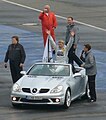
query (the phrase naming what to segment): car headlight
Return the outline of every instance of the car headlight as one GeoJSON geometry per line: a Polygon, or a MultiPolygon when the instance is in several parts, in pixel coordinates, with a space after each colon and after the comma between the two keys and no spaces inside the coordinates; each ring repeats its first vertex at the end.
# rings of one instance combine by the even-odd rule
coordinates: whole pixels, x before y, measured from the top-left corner
{"type": "Polygon", "coordinates": [[[13,89],[11,89],[15,92],[20,92],[21,90],[20,86],[16,83],[13,85],[13,89]]]}
{"type": "Polygon", "coordinates": [[[53,89],[52,89],[50,93],[58,93],[62,91],[63,90],[63,86],[60,85],[58,86],[53,89]]]}

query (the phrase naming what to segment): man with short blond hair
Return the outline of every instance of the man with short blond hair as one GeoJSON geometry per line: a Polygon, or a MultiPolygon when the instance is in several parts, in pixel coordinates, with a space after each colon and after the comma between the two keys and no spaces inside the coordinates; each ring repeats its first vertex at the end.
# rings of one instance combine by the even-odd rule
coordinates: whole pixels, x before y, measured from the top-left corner
{"type": "Polygon", "coordinates": [[[64,40],[60,40],[59,39],[58,44],[57,46],[53,39],[50,33],[50,31],[47,31],[48,37],[50,41],[51,45],[55,50],[56,62],[61,63],[68,63],[68,60],[67,55],[70,48],[72,44],[73,41],[74,40],[70,38],[70,39],[67,45],[64,44],[64,40]]]}

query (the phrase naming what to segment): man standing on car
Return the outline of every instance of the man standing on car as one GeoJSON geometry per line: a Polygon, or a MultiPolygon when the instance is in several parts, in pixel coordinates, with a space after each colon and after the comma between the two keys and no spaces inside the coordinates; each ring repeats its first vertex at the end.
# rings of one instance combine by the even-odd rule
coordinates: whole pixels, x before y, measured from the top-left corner
{"type": "Polygon", "coordinates": [[[95,83],[95,79],[97,72],[96,63],[95,58],[91,50],[91,45],[90,44],[86,44],[85,46],[84,44],[84,49],[81,54],[80,59],[81,57],[82,61],[86,62],[80,66],[84,67],[86,69],[86,73],[88,76],[88,81],[90,93],[90,102],[96,102],[96,96],[95,83]],[[85,58],[83,54],[83,53],[85,53],[85,58]]]}
{"type": "Polygon", "coordinates": [[[72,36],[74,40],[73,41],[72,47],[70,49],[68,53],[68,59],[69,57],[68,63],[72,64],[73,66],[74,62],[73,64],[74,60],[77,64],[81,64],[80,60],[76,58],[79,58],[75,56],[77,55],[75,53],[79,39],[78,27],[76,26],[74,22],[73,17],[69,17],[67,18],[67,22],[68,26],[67,24],[66,34],[65,41],[65,45],[67,45],[68,41],[69,41],[71,36],[72,36]],[[71,33],[75,33],[73,35],[73,37],[71,33]]]}
{"type": "Polygon", "coordinates": [[[12,77],[13,83],[17,82],[17,81],[22,75],[21,76],[20,71],[24,70],[23,69],[23,67],[26,56],[23,46],[20,44],[19,45],[19,40],[18,36],[13,36],[12,39],[12,44],[9,45],[5,56],[4,63],[5,67],[7,67],[7,63],[9,59],[10,67],[10,69],[12,77]]]}
{"type": "Polygon", "coordinates": [[[56,17],[54,13],[50,11],[50,6],[49,5],[45,5],[43,10],[44,11],[40,13],[39,18],[41,21],[42,26],[42,30],[44,42],[44,47],[45,47],[48,34],[47,33],[48,29],[49,30],[54,41],[55,41],[55,32],[54,31],[57,26],[57,22],[56,17]]]}

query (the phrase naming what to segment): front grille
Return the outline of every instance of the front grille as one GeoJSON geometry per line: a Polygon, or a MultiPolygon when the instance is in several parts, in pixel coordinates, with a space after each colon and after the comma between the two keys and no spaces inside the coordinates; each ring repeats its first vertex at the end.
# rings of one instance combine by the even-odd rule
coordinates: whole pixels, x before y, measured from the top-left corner
{"type": "Polygon", "coordinates": [[[47,93],[49,90],[50,89],[40,89],[39,93],[47,93]]]}
{"type": "MultiPolygon", "coordinates": [[[[30,88],[22,88],[22,91],[27,93],[31,93],[31,92],[30,88]]],[[[48,89],[41,89],[40,88],[39,93],[46,93],[50,90],[48,89]]],[[[35,89],[34,87],[32,90],[33,93],[36,93],[37,91],[36,87],[35,89]]]]}
{"type": "Polygon", "coordinates": [[[31,93],[30,88],[22,88],[22,91],[27,93],[31,93]]]}
{"type": "Polygon", "coordinates": [[[51,102],[47,99],[37,100],[29,100],[25,98],[21,98],[21,100],[19,101],[23,102],[36,103],[46,103],[51,102]]]}

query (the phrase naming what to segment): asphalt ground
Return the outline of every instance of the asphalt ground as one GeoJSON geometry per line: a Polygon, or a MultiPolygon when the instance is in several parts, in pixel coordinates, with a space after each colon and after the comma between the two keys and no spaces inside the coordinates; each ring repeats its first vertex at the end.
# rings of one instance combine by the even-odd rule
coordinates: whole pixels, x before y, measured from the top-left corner
{"type": "Polygon", "coordinates": [[[99,1],[99,0],[86,1],[82,0],[80,2],[77,0],[42,0],[34,0],[36,1],[30,0],[17,0],[19,1],[11,0],[11,1],[19,3],[18,6],[5,2],[7,1],[0,0],[0,109],[0,116],[1,120],[7,120],[5,119],[16,120],[24,120],[22,119],[30,120],[28,119],[35,120],[39,119],[44,120],[54,119],[61,120],[59,119],[66,120],[70,119],[75,120],[96,120],[94,119],[101,120],[105,120],[106,116],[106,101],[105,103],[106,95],[105,97],[106,91],[106,84],[105,80],[106,76],[105,72],[106,62],[106,36],[105,31],[106,33],[105,19],[106,5],[106,1],[104,0],[99,1]],[[29,107],[21,109],[16,109],[12,108],[10,98],[12,83],[9,69],[9,65],[7,69],[3,68],[3,63],[4,55],[6,51],[7,47],[11,42],[11,36],[16,35],[20,36],[20,42],[24,45],[27,56],[24,69],[26,70],[35,62],[42,59],[43,49],[43,43],[40,23],[38,19],[39,12],[34,9],[29,9],[32,8],[36,8],[37,10],[41,10],[45,4],[50,4],[53,11],[58,15],[58,26],[56,30],[56,36],[57,40],[65,37],[65,33],[66,25],[65,17],[72,15],[75,19],[80,30],[80,37],[81,39],[79,44],[78,53],[79,54],[83,48],[83,44],[88,43],[92,44],[94,55],[95,53],[96,58],[98,71],[96,83],[98,101],[92,104],[85,101],[80,100],[73,102],[72,106],[67,110],[61,108],[46,106],[39,106],[32,108],[29,107]],[[33,26],[26,23],[34,23],[33,26]],[[22,5],[20,8],[20,4],[25,5],[24,8],[22,5]],[[27,6],[31,8],[25,7],[27,6]]]}

